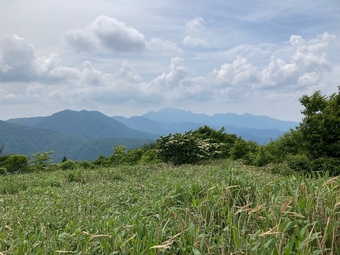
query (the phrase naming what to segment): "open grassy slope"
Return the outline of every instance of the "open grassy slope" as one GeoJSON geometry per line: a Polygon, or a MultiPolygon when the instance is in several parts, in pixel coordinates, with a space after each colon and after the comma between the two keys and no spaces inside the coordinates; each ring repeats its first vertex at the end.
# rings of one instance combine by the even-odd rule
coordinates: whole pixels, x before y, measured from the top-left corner
{"type": "Polygon", "coordinates": [[[307,179],[297,175],[285,177],[268,173],[260,169],[246,167],[227,161],[223,161],[204,166],[192,166],[172,167],[162,165],[109,168],[100,168],[93,170],[79,170],[4,176],[0,177],[0,254],[205,254],[340,254],[340,178],[329,178],[307,179]]]}

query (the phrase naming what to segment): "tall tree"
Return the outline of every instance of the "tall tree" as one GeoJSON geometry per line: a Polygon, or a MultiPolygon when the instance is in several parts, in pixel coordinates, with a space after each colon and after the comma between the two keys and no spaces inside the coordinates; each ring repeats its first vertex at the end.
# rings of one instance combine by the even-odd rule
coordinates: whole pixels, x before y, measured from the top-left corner
{"type": "Polygon", "coordinates": [[[338,92],[327,97],[326,95],[322,95],[320,91],[315,92],[312,96],[305,95],[299,100],[304,107],[303,113],[304,117],[300,125],[299,129],[302,135],[304,148],[310,158],[315,159],[323,157],[340,158],[340,87],[338,87],[338,92]]]}

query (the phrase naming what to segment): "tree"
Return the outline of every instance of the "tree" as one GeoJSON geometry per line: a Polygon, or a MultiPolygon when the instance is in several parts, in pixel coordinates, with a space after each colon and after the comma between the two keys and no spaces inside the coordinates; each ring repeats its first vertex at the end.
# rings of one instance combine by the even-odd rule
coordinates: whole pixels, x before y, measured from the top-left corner
{"type": "Polygon", "coordinates": [[[114,153],[109,158],[110,162],[114,164],[115,166],[121,164],[124,156],[125,156],[126,152],[126,147],[121,145],[117,146],[118,145],[114,145],[114,153]]]}
{"type": "Polygon", "coordinates": [[[228,158],[230,155],[230,151],[234,144],[237,139],[237,135],[233,134],[229,134],[225,132],[225,128],[223,127],[219,130],[217,130],[206,125],[202,127],[199,127],[197,130],[193,131],[193,135],[199,138],[204,139],[209,139],[209,141],[213,143],[219,144],[221,145],[219,149],[220,153],[216,154],[215,153],[215,157],[220,158],[228,158]]]}
{"type": "Polygon", "coordinates": [[[4,161],[4,165],[7,170],[9,173],[20,172],[26,172],[28,169],[28,162],[29,160],[27,156],[23,155],[16,154],[12,154],[8,156],[8,158],[4,161]]]}
{"type": "Polygon", "coordinates": [[[211,142],[209,139],[203,139],[195,136],[192,131],[188,131],[183,134],[179,133],[174,134],[170,134],[167,136],[162,136],[156,140],[157,148],[157,153],[159,157],[165,162],[171,162],[176,165],[187,164],[194,164],[204,159],[212,158],[215,154],[220,152],[218,150],[221,144],[211,142]]]}
{"type": "Polygon", "coordinates": [[[338,87],[338,92],[333,94],[329,97],[322,95],[320,91],[315,92],[312,96],[305,95],[299,100],[304,107],[303,113],[304,117],[300,125],[299,130],[302,135],[303,145],[308,157],[312,159],[317,159],[323,157],[340,158],[340,87],[338,87]]]}
{"type": "Polygon", "coordinates": [[[42,152],[44,153],[37,152],[36,154],[32,154],[32,158],[31,163],[35,169],[36,170],[40,171],[43,170],[47,170],[51,167],[53,163],[51,155],[52,153],[53,155],[54,151],[49,151],[47,152],[42,152]]]}

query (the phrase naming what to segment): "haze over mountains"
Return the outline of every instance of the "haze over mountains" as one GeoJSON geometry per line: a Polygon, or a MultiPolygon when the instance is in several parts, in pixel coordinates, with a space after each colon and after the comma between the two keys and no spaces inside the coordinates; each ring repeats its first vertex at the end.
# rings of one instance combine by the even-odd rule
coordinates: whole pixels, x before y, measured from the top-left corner
{"type": "Polygon", "coordinates": [[[201,126],[207,125],[214,128],[219,129],[225,126],[226,132],[236,134],[247,140],[253,140],[262,144],[270,141],[270,139],[276,139],[285,132],[286,132],[300,124],[298,122],[278,120],[267,116],[257,116],[249,114],[238,115],[233,113],[219,114],[215,114],[211,116],[204,114],[195,114],[189,111],[185,111],[174,108],[165,108],[157,112],[151,111],[141,116],[135,116],[128,118],[120,116],[114,116],[113,118],[123,123],[131,128],[153,133],[160,135],[166,135],[170,133],[183,132],[190,130],[196,129],[201,126]]]}
{"type": "Polygon", "coordinates": [[[118,116],[110,117],[96,111],[77,111],[65,110],[46,117],[39,117],[10,119],[6,122],[0,120],[0,146],[5,145],[5,153],[18,153],[28,155],[39,152],[54,150],[53,160],[58,163],[63,156],[75,160],[87,160],[92,161],[100,155],[108,156],[112,154],[114,144],[124,145],[128,148],[136,148],[153,141],[161,135],[166,135],[170,133],[183,132],[195,129],[201,126],[208,125],[219,130],[223,125],[227,132],[237,134],[247,140],[252,140],[262,143],[275,139],[290,129],[295,127],[300,123],[294,122],[277,120],[266,116],[256,116],[249,114],[239,115],[231,113],[212,115],[198,114],[173,108],[166,108],[156,112],[151,111],[141,116],[135,116],[128,118],[118,116]]]}

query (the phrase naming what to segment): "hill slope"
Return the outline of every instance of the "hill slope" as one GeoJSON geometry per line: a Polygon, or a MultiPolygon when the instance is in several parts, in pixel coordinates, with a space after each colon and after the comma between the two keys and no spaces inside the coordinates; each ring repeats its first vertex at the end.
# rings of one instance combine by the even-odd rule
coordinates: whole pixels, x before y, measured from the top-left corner
{"type": "Polygon", "coordinates": [[[153,134],[148,133],[135,130],[132,129],[122,123],[96,111],[84,111],[86,110],[78,111],[65,110],[46,117],[9,119],[8,122],[15,123],[32,127],[37,128],[53,130],[62,132],[82,137],[91,138],[127,138],[150,139],[155,139],[158,137],[153,134]]]}
{"type": "Polygon", "coordinates": [[[149,143],[153,140],[145,139],[117,138],[92,139],[80,137],[51,130],[32,128],[27,126],[10,123],[4,121],[0,121],[0,146],[4,145],[5,153],[8,154],[14,153],[23,154],[29,156],[34,153],[54,150],[53,161],[58,162],[65,156],[70,159],[77,160],[87,160],[92,161],[100,155],[110,156],[113,152],[114,144],[126,146],[128,148],[134,148],[139,147],[146,143],[149,143]]]}

